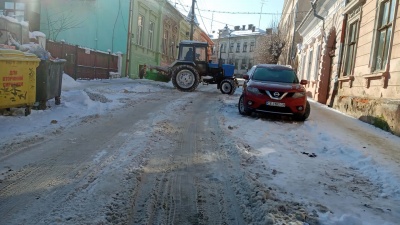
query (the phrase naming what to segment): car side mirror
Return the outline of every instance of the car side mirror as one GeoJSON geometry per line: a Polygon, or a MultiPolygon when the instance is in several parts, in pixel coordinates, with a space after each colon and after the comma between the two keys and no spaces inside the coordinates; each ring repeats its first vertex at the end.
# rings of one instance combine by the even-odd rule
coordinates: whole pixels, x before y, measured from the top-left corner
{"type": "Polygon", "coordinates": [[[305,85],[309,83],[308,82],[307,80],[301,80],[300,83],[301,85],[305,85]]]}
{"type": "Polygon", "coordinates": [[[243,74],[243,79],[248,80],[249,80],[249,75],[245,74],[244,76],[243,74]]]}

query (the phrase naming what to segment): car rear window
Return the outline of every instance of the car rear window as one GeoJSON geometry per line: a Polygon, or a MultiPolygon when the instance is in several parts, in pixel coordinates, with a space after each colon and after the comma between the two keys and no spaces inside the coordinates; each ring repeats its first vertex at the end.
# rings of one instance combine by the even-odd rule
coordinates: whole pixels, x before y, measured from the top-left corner
{"type": "Polygon", "coordinates": [[[281,69],[267,68],[263,67],[260,67],[256,68],[252,76],[252,80],[263,81],[275,82],[290,83],[299,83],[299,81],[294,71],[293,70],[281,69]]]}

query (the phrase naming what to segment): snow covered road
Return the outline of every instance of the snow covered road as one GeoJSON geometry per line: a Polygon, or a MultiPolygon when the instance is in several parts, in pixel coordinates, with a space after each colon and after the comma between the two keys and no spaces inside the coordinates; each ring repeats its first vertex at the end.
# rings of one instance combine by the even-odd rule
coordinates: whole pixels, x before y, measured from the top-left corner
{"type": "Polygon", "coordinates": [[[0,224],[269,224],[314,225],[318,224],[335,225],[396,225],[400,219],[400,138],[390,134],[313,102],[310,119],[302,124],[286,118],[260,116],[244,117],[238,114],[237,103],[241,89],[231,96],[220,94],[214,85],[201,86],[193,93],[184,93],[173,89],[172,85],[144,80],[73,81],[64,76],[63,84],[62,103],[59,107],[49,100],[51,108],[44,111],[35,111],[28,117],[19,116],[24,112],[15,111],[13,116],[0,116],[2,142],[0,146],[0,224]]]}

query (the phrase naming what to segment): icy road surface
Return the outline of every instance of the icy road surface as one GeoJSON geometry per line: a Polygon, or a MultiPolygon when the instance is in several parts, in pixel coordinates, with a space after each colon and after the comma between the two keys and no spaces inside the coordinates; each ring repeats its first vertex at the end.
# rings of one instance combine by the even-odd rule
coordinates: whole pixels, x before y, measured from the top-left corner
{"type": "Polygon", "coordinates": [[[24,110],[12,110],[12,116],[0,116],[1,137],[0,152],[0,224],[219,224],[232,224],[349,225],[396,225],[400,219],[400,138],[313,102],[310,119],[303,123],[295,122],[287,118],[260,116],[244,117],[238,114],[237,103],[241,89],[231,96],[221,94],[214,85],[200,86],[195,92],[187,93],[176,91],[170,83],[159,83],[151,81],[122,79],[103,81],[75,81],[65,78],[63,82],[62,104],[56,107],[51,99],[48,110],[34,112],[28,117],[22,116],[24,110]]]}

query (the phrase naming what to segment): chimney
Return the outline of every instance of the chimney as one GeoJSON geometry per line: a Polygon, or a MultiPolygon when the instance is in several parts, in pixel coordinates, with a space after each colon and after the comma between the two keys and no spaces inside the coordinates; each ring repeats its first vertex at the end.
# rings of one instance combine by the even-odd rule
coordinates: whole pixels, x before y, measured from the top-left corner
{"type": "Polygon", "coordinates": [[[240,30],[240,26],[235,26],[234,29],[236,31],[240,30]]]}
{"type": "Polygon", "coordinates": [[[252,32],[255,32],[255,28],[257,27],[253,26],[252,27],[252,32]]]}
{"type": "Polygon", "coordinates": [[[246,25],[242,25],[242,30],[246,30],[246,25]]]}
{"type": "Polygon", "coordinates": [[[248,26],[248,30],[252,30],[253,24],[249,24],[248,26]]]}

